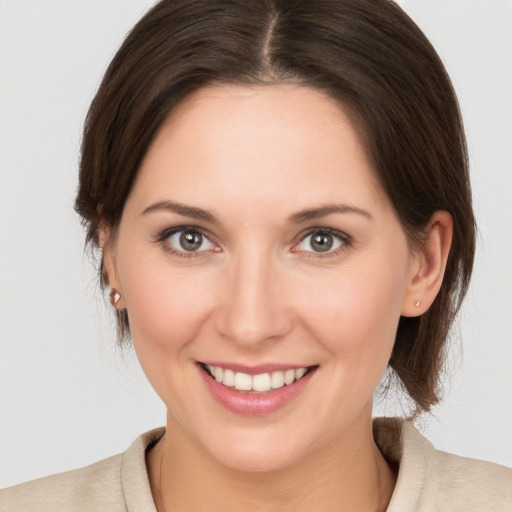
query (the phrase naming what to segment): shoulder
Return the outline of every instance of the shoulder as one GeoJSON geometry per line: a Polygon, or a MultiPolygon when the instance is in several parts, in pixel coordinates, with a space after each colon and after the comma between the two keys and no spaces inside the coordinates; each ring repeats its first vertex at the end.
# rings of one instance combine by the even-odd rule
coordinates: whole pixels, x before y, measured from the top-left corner
{"type": "Polygon", "coordinates": [[[432,490],[436,492],[438,501],[448,503],[452,500],[454,504],[461,504],[466,506],[465,511],[472,510],[503,511],[512,512],[512,469],[500,465],[485,461],[462,457],[440,451],[434,450],[431,462],[431,469],[430,473],[435,483],[432,490]],[[466,508],[471,505],[472,509],[466,508]]]}
{"type": "Polygon", "coordinates": [[[95,512],[102,510],[113,512],[125,512],[129,510],[144,510],[150,512],[155,510],[150,489],[145,462],[146,449],[163,435],[165,429],[155,429],[138,437],[124,453],[110,457],[83,468],[42,478],[0,490],[0,512],[95,512]]]}
{"type": "Polygon", "coordinates": [[[22,511],[26,512],[33,511],[43,512],[47,511],[72,510],[78,512],[105,509],[113,511],[124,511],[123,499],[121,485],[121,477],[122,455],[117,455],[80,469],[42,478],[8,488],[0,491],[0,512],[22,511]]]}
{"type": "Polygon", "coordinates": [[[438,450],[409,423],[394,419],[378,419],[374,428],[376,441],[385,457],[398,464],[398,479],[388,512],[397,512],[405,510],[412,510],[424,512],[474,512],[484,510],[488,512],[512,512],[512,469],[494,463],[462,457],[438,450]]]}

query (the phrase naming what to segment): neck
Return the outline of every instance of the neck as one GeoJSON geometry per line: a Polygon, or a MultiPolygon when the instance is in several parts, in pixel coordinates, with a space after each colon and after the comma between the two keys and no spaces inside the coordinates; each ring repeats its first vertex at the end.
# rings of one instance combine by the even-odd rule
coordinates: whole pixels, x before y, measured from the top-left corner
{"type": "Polygon", "coordinates": [[[208,456],[204,449],[191,439],[173,421],[168,421],[166,436],[148,453],[148,468],[151,486],[158,512],[211,510],[213,508],[227,512],[247,509],[280,512],[310,510],[336,510],[340,512],[357,510],[374,511],[386,511],[395,483],[395,476],[373,441],[371,418],[363,431],[359,426],[354,431],[311,455],[305,456],[292,465],[282,469],[266,472],[245,472],[226,467],[208,456]]]}

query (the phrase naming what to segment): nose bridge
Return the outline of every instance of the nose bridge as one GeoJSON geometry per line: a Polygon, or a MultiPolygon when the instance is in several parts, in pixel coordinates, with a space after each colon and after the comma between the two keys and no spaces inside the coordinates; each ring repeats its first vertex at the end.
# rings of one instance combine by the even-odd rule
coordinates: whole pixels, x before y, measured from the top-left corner
{"type": "Polygon", "coordinates": [[[282,283],[276,268],[277,262],[265,251],[257,247],[245,247],[232,259],[226,280],[224,295],[218,317],[217,328],[221,334],[230,338],[239,344],[256,346],[263,342],[281,337],[291,328],[291,319],[284,302],[282,283]]]}

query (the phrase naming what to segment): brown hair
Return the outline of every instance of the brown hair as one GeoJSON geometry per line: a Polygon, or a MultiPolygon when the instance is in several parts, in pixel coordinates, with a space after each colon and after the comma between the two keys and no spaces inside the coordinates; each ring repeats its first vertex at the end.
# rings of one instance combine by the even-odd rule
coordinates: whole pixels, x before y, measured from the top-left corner
{"type": "MultiPolygon", "coordinates": [[[[430,309],[420,317],[400,319],[390,365],[420,410],[428,411],[439,400],[438,383],[448,333],[468,286],[474,256],[475,226],[471,203],[466,144],[457,100],[448,76],[436,52],[414,22],[391,0],[160,0],[133,28],[110,64],[90,108],[85,125],[76,208],[87,228],[87,241],[97,248],[100,219],[115,231],[142,159],[160,126],[178,102],[200,88],[216,83],[261,84],[292,82],[319,89],[335,99],[352,115],[380,181],[392,202],[412,245],[420,242],[430,218],[437,209],[451,213],[454,225],[453,241],[441,290],[430,309]]],[[[122,312],[118,318],[121,336],[129,334],[127,312],[122,312]]],[[[106,276],[102,274],[102,284],[107,284],[106,276]]]]}

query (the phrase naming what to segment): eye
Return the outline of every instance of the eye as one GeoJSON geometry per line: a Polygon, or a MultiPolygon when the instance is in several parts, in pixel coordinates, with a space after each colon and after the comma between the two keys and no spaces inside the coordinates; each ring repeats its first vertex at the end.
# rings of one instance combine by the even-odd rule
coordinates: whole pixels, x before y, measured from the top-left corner
{"type": "Polygon", "coordinates": [[[328,229],[317,229],[304,237],[297,246],[295,250],[300,251],[319,253],[331,253],[336,252],[336,250],[349,243],[348,236],[333,231],[328,229]]]}
{"type": "Polygon", "coordinates": [[[186,228],[179,228],[165,234],[165,238],[174,251],[181,252],[194,253],[212,250],[216,247],[199,229],[192,227],[186,228]]]}

